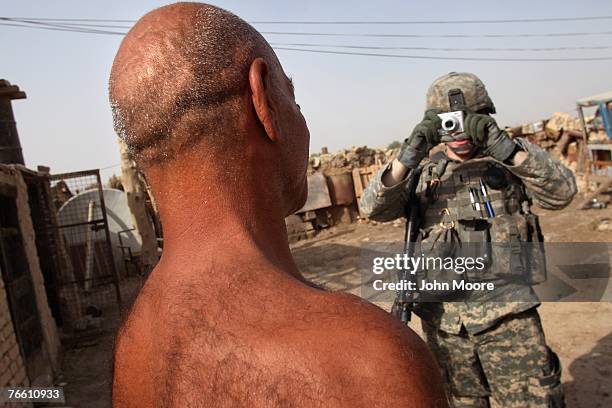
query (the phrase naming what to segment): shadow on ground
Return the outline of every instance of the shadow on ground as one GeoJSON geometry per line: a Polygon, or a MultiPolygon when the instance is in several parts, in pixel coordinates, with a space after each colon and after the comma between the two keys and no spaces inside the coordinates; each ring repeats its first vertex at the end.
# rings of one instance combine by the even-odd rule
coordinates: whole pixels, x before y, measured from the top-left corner
{"type": "Polygon", "coordinates": [[[573,380],[564,384],[566,392],[568,407],[582,406],[596,408],[603,408],[612,407],[612,332],[599,340],[593,349],[588,353],[579,357],[572,362],[568,368],[573,380]],[[593,376],[599,377],[599,381],[593,381],[593,376]]]}

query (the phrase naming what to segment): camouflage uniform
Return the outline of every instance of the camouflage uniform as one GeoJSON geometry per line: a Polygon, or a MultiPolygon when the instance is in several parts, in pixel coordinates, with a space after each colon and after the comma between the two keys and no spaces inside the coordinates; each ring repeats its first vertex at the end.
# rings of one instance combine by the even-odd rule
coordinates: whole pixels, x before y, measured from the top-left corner
{"type": "MultiPolygon", "coordinates": [[[[424,333],[447,381],[454,405],[458,407],[486,407],[491,405],[506,407],[563,407],[563,397],[560,381],[560,368],[557,357],[546,345],[537,310],[539,302],[530,285],[510,282],[500,277],[514,268],[511,256],[493,252],[489,278],[498,283],[493,291],[472,293],[458,301],[425,302],[415,305],[414,312],[422,318],[424,333]]],[[[480,222],[477,214],[472,214],[470,203],[460,196],[456,179],[474,176],[477,180],[491,167],[501,169],[514,188],[504,187],[502,192],[492,192],[491,197],[496,217],[485,220],[491,241],[510,242],[515,230],[517,240],[527,240],[522,227],[525,217],[532,216],[523,203],[534,202],[546,209],[559,209],[567,205],[576,193],[575,179],[571,171],[553,159],[542,149],[521,139],[515,139],[521,150],[527,152],[527,157],[520,165],[512,165],[487,157],[478,157],[462,162],[449,161],[445,155],[423,160],[419,180],[413,180],[416,172],[411,170],[401,182],[392,186],[384,186],[382,176],[390,170],[391,163],[382,168],[371,181],[361,197],[360,206],[369,218],[379,221],[389,221],[403,216],[408,198],[407,183],[416,183],[417,198],[421,203],[421,220],[419,240],[423,243],[429,240],[435,244],[441,235],[446,237],[440,227],[445,222],[454,222],[459,237],[468,238],[475,232],[466,227],[470,222],[480,222]],[[436,189],[435,200],[431,198],[430,189],[435,179],[436,189]]],[[[494,107],[487,95],[479,100],[494,112],[494,107]]],[[[478,280],[487,280],[482,275],[478,280]]]]}
{"type": "Polygon", "coordinates": [[[428,343],[441,367],[455,407],[488,407],[489,405],[499,407],[542,407],[559,406],[550,403],[551,389],[558,384],[557,374],[559,365],[556,355],[547,348],[537,310],[533,308],[525,312],[508,316],[489,329],[472,336],[464,329],[457,335],[448,333],[423,322],[423,329],[428,339],[428,343]]]}

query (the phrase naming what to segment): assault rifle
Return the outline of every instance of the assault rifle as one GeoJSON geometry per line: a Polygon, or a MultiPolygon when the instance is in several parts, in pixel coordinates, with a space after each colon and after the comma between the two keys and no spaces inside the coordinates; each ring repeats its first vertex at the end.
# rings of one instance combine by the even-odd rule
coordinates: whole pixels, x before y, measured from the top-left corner
{"type": "MultiPolygon", "coordinates": [[[[407,186],[407,200],[405,208],[406,224],[404,242],[404,252],[409,258],[413,257],[415,253],[416,241],[420,224],[420,211],[419,200],[416,194],[416,190],[420,177],[422,168],[418,167],[411,172],[413,172],[412,179],[407,186]]],[[[411,309],[418,296],[418,293],[404,289],[397,289],[396,296],[391,310],[391,314],[400,320],[405,323],[409,322],[411,317],[411,309]]],[[[416,283],[416,275],[409,270],[403,269],[398,272],[398,283],[411,281],[416,283]]]]}

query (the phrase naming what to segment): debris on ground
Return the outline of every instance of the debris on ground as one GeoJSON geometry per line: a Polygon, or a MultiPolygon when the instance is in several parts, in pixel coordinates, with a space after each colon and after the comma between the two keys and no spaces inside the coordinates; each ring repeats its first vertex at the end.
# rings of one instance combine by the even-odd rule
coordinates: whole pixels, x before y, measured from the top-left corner
{"type": "Polygon", "coordinates": [[[594,229],[597,231],[612,231],[612,220],[608,218],[604,218],[599,220],[594,223],[594,229]]]}

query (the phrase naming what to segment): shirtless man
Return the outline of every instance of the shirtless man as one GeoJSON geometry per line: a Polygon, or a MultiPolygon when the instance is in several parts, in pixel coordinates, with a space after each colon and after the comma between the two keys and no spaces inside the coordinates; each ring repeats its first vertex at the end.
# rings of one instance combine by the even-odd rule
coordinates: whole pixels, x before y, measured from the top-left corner
{"type": "Polygon", "coordinates": [[[114,407],[223,407],[227,406],[424,407],[447,406],[438,370],[425,344],[412,332],[382,310],[351,295],[321,291],[304,280],[291,257],[283,219],[305,203],[309,132],[294,97],[293,87],[268,43],[254,28],[231,13],[209,5],[193,3],[178,3],[149,12],[134,26],[123,41],[114,62],[109,86],[116,130],[148,177],[158,203],[165,234],[164,255],[143,287],[116,341],[113,399],[114,407]]]}

